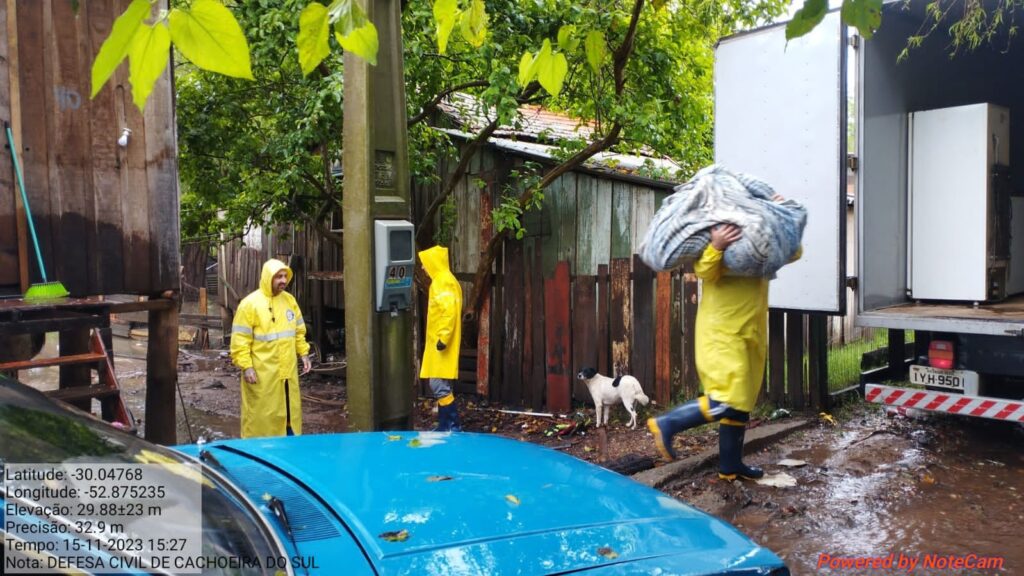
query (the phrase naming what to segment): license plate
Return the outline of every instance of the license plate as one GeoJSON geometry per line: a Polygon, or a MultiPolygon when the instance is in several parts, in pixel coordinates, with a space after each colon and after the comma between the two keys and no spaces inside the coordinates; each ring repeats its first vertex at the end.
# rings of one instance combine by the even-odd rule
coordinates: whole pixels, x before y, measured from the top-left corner
{"type": "Polygon", "coordinates": [[[977,372],[962,370],[948,370],[916,365],[910,365],[910,380],[911,384],[940,387],[958,390],[977,390],[979,376],[977,372]]]}

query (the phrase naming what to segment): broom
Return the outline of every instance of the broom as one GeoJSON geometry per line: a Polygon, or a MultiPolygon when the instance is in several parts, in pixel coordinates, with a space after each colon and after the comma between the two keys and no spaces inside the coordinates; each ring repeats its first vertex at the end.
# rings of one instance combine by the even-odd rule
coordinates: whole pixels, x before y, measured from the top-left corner
{"type": "Polygon", "coordinates": [[[48,281],[40,250],[20,167],[18,161],[12,131],[9,123],[5,122],[6,137],[8,141],[15,173],[31,234],[36,257],[43,282],[31,285],[24,296],[25,300],[42,300],[69,296],[68,290],[58,281],[48,281]]]}

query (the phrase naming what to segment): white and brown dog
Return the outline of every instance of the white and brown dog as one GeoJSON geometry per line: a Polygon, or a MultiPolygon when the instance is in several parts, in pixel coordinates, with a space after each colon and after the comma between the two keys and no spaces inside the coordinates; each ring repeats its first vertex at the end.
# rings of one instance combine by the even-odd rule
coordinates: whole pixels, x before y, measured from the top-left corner
{"type": "Polygon", "coordinates": [[[578,379],[584,382],[588,388],[595,405],[597,427],[608,422],[608,412],[612,405],[621,400],[630,416],[629,427],[635,429],[637,416],[634,405],[637,400],[643,405],[649,404],[649,398],[645,395],[639,382],[635,377],[627,375],[611,378],[602,375],[592,368],[583,368],[578,374],[578,379]]]}

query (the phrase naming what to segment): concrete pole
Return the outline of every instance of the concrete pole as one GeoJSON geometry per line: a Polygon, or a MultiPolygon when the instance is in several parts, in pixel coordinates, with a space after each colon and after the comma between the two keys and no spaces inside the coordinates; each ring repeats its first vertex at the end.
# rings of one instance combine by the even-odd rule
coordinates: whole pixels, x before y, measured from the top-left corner
{"type": "Polygon", "coordinates": [[[377,219],[408,219],[410,215],[409,184],[405,98],[402,56],[400,0],[358,0],[378,29],[379,49],[376,67],[346,52],[344,56],[343,211],[344,243],[344,283],[347,372],[346,376],[350,427],[355,430],[406,429],[412,426],[412,312],[408,310],[395,314],[376,311],[373,272],[373,222],[377,219]]]}

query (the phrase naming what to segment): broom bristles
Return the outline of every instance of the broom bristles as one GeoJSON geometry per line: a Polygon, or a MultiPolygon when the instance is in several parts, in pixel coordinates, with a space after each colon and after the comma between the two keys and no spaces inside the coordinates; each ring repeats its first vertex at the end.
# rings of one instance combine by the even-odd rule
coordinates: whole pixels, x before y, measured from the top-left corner
{"type": "Polygon", "coordinates": [[[68,296],[70,292],[59,282],[55,281],[31,285],[25,294],[25,300],[40,300],[60,298],[68,296]]]}

